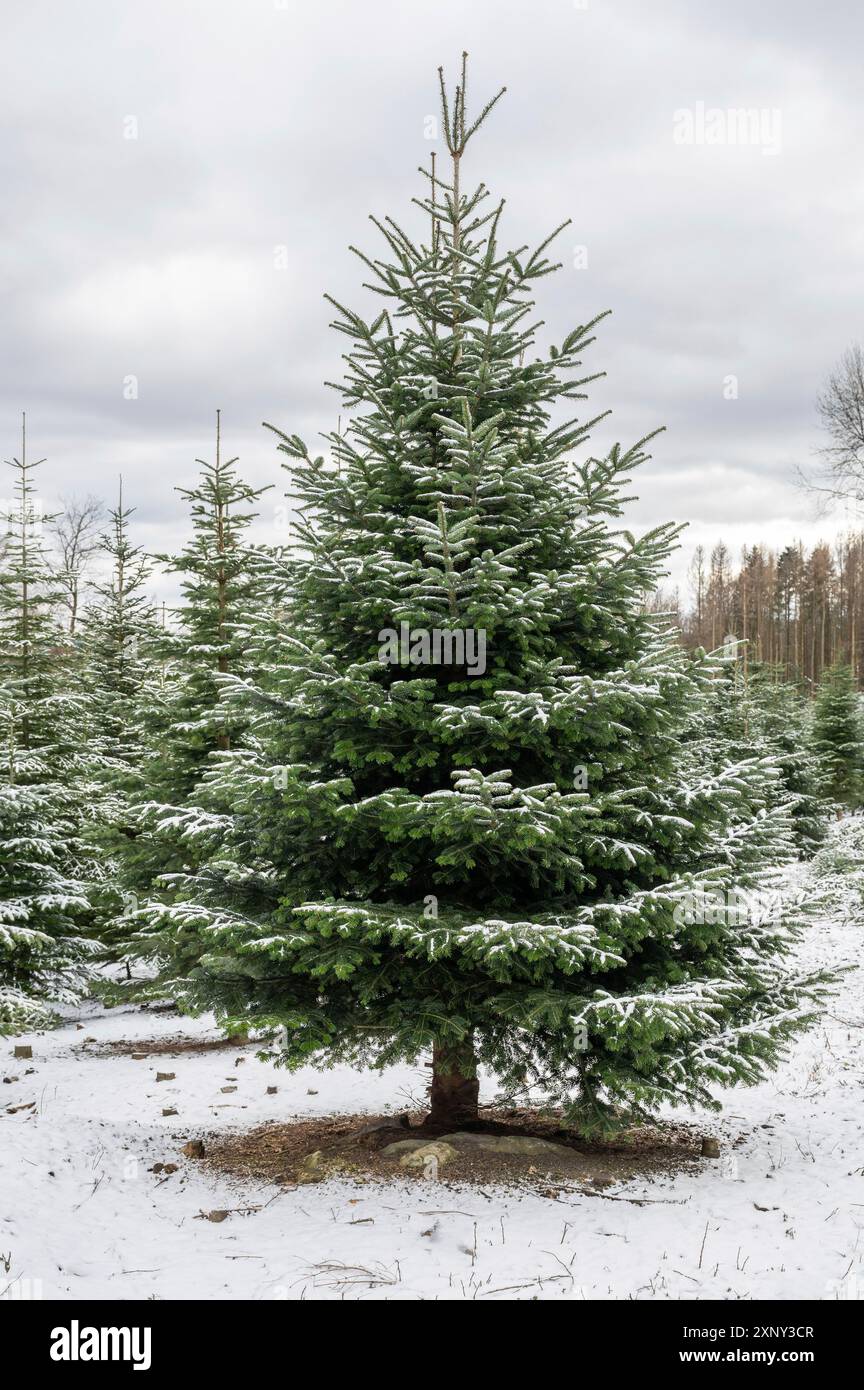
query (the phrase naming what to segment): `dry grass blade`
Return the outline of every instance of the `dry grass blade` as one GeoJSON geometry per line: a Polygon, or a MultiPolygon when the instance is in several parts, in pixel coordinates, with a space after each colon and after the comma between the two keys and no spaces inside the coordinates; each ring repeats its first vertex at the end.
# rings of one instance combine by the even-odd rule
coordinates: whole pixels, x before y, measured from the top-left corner
{"type": "Polygon", "coordinates": [[[304,1279],[311,1274],[316,1282],[325,1287],[353,1286],[357,1285],[371,1287],[394,1286],[400,1282],[401,1274],[398,1268],[392,1270],[379,1263],[371,1267],[345,1264],[339,1261],[327,1261],[309,1267],[304,1279]]]}

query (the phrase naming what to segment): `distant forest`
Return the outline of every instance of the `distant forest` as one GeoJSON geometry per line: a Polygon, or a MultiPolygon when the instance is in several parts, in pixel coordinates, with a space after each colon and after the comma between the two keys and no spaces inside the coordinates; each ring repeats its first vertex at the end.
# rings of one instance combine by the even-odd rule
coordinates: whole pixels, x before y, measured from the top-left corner
{"type": "Polygon", "coordinates": [[[747,642],[748,661],[775,663],[788,679],[812,693],[825,670],[838,662],[850,665],[861,688],[864,633],[864,532],[856,531],[832,542],[819,542],[809,549],[797,542],[777,552],[760,545],[745,547],[737,561],[721,539],[709,553],[699,545],[689,568],[687,592],[660,590],[651,597],[649,607],[654,611],[670,611],[676,616],[686,646],[714,649],[730,634],[747,642]]]}

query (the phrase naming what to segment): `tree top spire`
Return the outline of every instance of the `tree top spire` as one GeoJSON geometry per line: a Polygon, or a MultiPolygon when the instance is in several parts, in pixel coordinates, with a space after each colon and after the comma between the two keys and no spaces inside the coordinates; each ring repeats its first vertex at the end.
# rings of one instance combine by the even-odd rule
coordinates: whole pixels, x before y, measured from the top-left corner
{"type": "Polygon", "coordinates": [[[467,52],[462,52],[461,79],[455,88],[452,105],[452,111],[447,95],[443,66],[439,66],[438,71],[444,133],[448,151],[454,159],[458,159],[464,151],[470,138],[475,134],[493,108],[508,89],[503,85],[495,96],[484,106],[477,118],[470,126],[466,126],[467,52]]]}

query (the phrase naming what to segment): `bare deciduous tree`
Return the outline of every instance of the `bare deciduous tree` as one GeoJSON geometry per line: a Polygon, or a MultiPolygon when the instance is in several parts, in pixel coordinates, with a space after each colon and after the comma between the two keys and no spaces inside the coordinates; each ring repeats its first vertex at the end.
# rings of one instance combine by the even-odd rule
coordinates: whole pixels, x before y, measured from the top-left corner
{"type": "Polygon", "coordinates": [[[91,494],[83,498],[74,497],[60,499],[62,510],[49,524],[56,551],[56,574],[65,591],[66,603],[69,615],[69,636],[75,636],[81,591],[89,564],[100,547],[99,537],[104,510],[101,500],[91,494]]]}
{"type": "Polygon", "coordinates": [[[817,451],[825,464],[818,479],[805,480],[806,485],[824,496],[826,500],[864,500],[864,353],[860,344],[856,343],[847,349],[830,375],[816,403],[818,414],[828,436],[828,443],[817,451]]]}

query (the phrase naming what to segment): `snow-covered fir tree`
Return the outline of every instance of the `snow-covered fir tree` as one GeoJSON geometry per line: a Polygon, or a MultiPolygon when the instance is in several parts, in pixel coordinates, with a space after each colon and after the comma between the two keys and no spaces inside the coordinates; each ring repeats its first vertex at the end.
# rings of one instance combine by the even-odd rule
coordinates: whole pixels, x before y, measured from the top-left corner
{"type": "Polygon", "coordinates": [[[694,707],[690,718],[688,736],[697,766],[719,768],[758,757],[778,773],[766,785],[766,811],[789,815],[799,853],[806,858],[813,854],[825,838],[830,808],[826,792],[826,779],[821,760],[812,743],[809,703],[793,684],[784,680],[780,668],[763,663],[747,663],[746,644],[729,636],[718,658],[716,677],[709,683],[702,703],[694,707]]]}
{"type": "Polygon", "coordinates": [[[830,668],[824,673],[817,692],[813,724],[813,742],[826,770],[829,795],[839,808],[855,809],[860,805],[864,791],[864,730],[855,679],[850,666],[840,663],[830,668]]]}
{"type": "Polygon", "coordinates": [[[228,749],[245,719],[220,701],[220,680],[228,674],[245,675],[252,659],[247,655],[249,619],[267,586],[261,575],[268,566],[246,536],[259,498],[271,486],[255,489],[239,475],[236,458],[223,456],[220,411],[216,413],[215,461],[196,460],[201,470],[194,487],[176,489],[189,504],[193,535],[178,554],[156,556],[170,573],[181,577],[181,601],[155,644],[148,647],[151,671],[138,696],[137,736],[143,741],[138,791],[130,808],[132,824],[120,845],[123,883],[134,893],[149,891],[162,873],[188,867],[192,845],[176,818],[195,798],[196,789],[214,751],[228,749]]]}
{"type": "Polygon", "coordinates": [[[124,505],[121,481],[117,506],[108,511],[109,528],[100,536],[99,548],[108,565],[106,576],[90,584],[90,600],[84,612],[81,637],[88,685],[91,690],[102,753],[118,771],[133,775],[139,770],[144,754],[138,711],[142,691],[149,680],[157,647],[161,639],[154,603],[146,588],[151,566],[141,546],[135,546],[130,536],[130,519],[135,509],[124,505]]]}
{"type": "Polygon", "coordinates": [[[160,672],[158,650],[162,636],[147,583],[151,567],[142,547],[133,544],[129,523],[135,509],[124,505],[122,479],[117,505],[108,511],[108,527],[99,538],[99,549],[106,563],[103,576],[91,583],[78,641],[82,682],[89,701],[91,774],[93,803],[89,829],[90,838],[102,858],[105,881],[99,904],[108,923],[102,943],[123,947],[128,925],[122,913],[138,904],[134,895],[126,892],[120,869],[131,840],[137,839],[139,806],[147,791],[144,776],[148,749],[142,721],[160,672]]]}
{"type": "Polygon", "coordinates": [[[813,740],[812,704],[793,682],[785,680],[782,668],[768,663],[757,663],[751,668],[749,692],[755,711],[755,720],[779,769],[783,787],[790,798],[794,835],[802,856],[809,857],[824,843],[827,834],[830,804],[826,771],[813,740]]]}
{"type": "Polygon", "coordinates": [[[693,661],[642,605],[676,540],[671,523],[637,538],[620,524],[631,471],[645,459],[647,438],[600,458],[583,456],[592,424],[564,413],[593,378],[581,369],[596,318],[541,352],[531,294],[554,269],[547,238],[536,251],[508,251],[500,241],[502,206],[463,181],[465,149],[499,97],[468,121],[465,66],[452,101],[440,87],[449,167],[427,173],[419,235],[374,218],[385,250],[359,258],[382,303],[369,318],[335,302],[335,327],[349,342],[342,392],[351,427],[329,437],[329,455],[313,455],[294,433],[280,436],[299,517],[291,620],[266,681],[226,679],[228,705],[251,723],[244,745],[219,752],[206,780],[223,822],[186,821],[209,850],[200,870],[174,879],[174,902],[142,909],[140,949],[161,958],[163,985],[188,1009],[214,1008],[228,1027],[282,1028],[281,1061],[383,1065],[432,1053],[431,1122],[443,1128],[477,1118],[477,1064],[485,1064],[512,1095],[538,1085],[587,1130],[669,1103],[713,1102],[711,1085],[757,1081],[811,1014],[822,983],[798,977],[785,958],[800,926],[796,911],[779,911],[777,866],[795,855],[790,815],[765,810],[775,771],[757,758],[736,767],[696,768],[681,746],[682,728],[712,673],[709,660],[693,661]]]}
{"type": "Polygon", "coordinates": [[[21,455],[10,462],[14,477],[13,499],[1,517],[7,532],[0,572],[0,1032],[14,1032],[39,1026],[50,1020],[52,1005],[77,999],[89,976],[89,966],[97,948],[90,935],[97,924],[93,898],[104,875],[84,832],[89,800],[89,712],[86,697],[77,687],[67,639],[62,627],[63,595],[52,570],[41,532],[44,523],[33,479],[34,464],[27,457],[26,425],[22,422],[21,455]]]}

